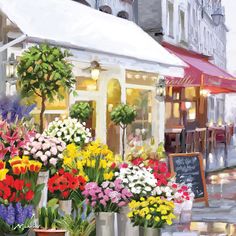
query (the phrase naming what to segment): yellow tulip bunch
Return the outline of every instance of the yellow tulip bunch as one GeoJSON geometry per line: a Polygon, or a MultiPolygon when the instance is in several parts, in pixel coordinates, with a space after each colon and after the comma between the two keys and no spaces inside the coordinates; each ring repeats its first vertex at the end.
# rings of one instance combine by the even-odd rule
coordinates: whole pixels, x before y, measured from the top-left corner
{"type": "Polygon", "coordinates": [[[145,198],[141,197],[139,201],[132,200],[129,204],[129,206],[131,210],[128,214],[128,216],[134,224],[134,225],[138,225],[143,227],[162,228],[164,224],[172,225],[172,220],[176,217],[173,213],[174,209],[174,202],[166,200],[167,199],[161,199],[160,197],[156,197],[150,196],[152,197],[145,198]]]}
{"type": "Polygon", "coordinates": [[[115,156],[111,150],[109,150],[108,146],[103,144],[98,141],[93,141],[86,146],[81,150],[78,149],[75,144],[69,144],[66,149],[64,153],[63,162],[63,166],[70,169],[77,170],[79,175],[81,175],[88,181],[92,181],[101,182],[105,180],[112,180],[114,176],[114,169],[116,166],[115,162],[116,162],[115,156]]]}

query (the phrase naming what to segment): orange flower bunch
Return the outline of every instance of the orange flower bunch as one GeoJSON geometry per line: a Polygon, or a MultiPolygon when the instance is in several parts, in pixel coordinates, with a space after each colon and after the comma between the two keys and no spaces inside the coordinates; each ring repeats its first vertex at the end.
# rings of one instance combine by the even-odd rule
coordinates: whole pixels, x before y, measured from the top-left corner
{"type": "Polygon", "coordinates": [[[24,156],[21,158],[18,156],[17,156],[8,161],[10,162],[9,163],[12,168],[13,174],[17,175],[24,174],[28,171],[33,172],[34,172],[38,173],[40,170],[42,166],[42,163],[38,161],[34,160],[29,160],[29,158],[28,156],[24,156]]]}

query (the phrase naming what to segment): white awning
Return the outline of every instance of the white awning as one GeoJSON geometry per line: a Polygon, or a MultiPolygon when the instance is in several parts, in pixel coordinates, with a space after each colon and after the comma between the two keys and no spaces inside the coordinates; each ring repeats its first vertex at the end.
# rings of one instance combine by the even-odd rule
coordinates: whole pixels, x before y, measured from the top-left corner
{"type": "Polygon", "coordinates": [[[157,65],[157,68],[163,67],[165,70],[172,66],[171,76],[173,73],[173,67],[176,67],[176,71],[187,65],[177,57],[171,54],[134,23],[111,15],[106,14],[70,0],[0,0],[0,9],[12,22],[18,26],[22,33],[26,35],[31,42],[43,42],[56,43],[57,45],[95,53],[102,53],[106,55],[113,55],[141,63],[153,66],[157,65]]]}

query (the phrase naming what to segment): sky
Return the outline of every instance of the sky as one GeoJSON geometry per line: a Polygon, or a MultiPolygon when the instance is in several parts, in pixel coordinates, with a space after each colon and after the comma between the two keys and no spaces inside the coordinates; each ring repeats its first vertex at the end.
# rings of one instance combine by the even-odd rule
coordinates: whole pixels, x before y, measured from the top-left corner
{"type": "Polygon", "coordinates": [[[227,34],[227,65],[228,71],[236,75],[236,0],[222,0],[223,5],[225,6],[226,13],[226,26],[228,27],[229,31],[227,34]]]}

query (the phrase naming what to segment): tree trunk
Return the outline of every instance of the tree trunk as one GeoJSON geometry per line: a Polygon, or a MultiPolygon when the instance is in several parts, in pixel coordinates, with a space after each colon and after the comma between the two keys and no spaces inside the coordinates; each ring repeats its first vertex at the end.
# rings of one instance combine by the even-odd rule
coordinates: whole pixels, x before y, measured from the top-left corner
{"type": "Polygon", "coordinates": [[[41,105],[40,118],[40,133],[42,134],[43,133],[44,125],[44,113],[46,109],[45,102],[46,102],[46,98],[43,96],[41,101],[41,105]]]}
{"type": "Polygon", "coordinates": [[[122,159],[124,162],[125,152],[125,128],[126,127],[122,128],[122,159]]]}

